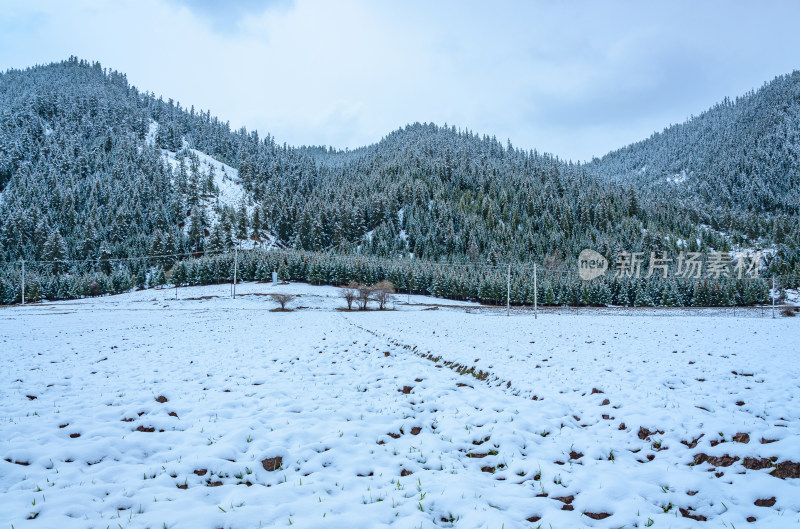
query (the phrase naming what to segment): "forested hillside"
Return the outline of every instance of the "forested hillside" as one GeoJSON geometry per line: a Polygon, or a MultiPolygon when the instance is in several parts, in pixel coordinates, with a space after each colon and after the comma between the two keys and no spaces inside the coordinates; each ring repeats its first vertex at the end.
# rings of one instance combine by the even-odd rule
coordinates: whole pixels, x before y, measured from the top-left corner
{"type": "Polygon", "coordinates": [[[707,111],[681,124],[671,126],[645,140],[622,148],[592,162],[588,168],[612,181],[629,184],[670,197],[681,196],[684,200],[709,211],[708,222],[724,228],[731,226],[753,237],[764,235],[777,242],[796,242],[798,234],[797,216],[800,212],[800,70],[778,77],[758,90],[732,100],[727,98],[707,111]]]}
{"type": "MultiPolygon", "coordinates": [[[[151,284],[157,267],[172,268],[176,260],[139,260],[140,256],[217,253],[241,244],[246,247],[266,245],[345,256],[467,264],[474,267],[506,264],[547,263],[551,269],[573,261],[582,248],[594,248],[611,260],[620,251],[716,251],[755,246],[775,249],[772,272],[798,274],[800,131],[800,73],[785,76],[735,102],[726,101],[697,118],[583,166],[453,127],[417,123],[397,130],[376,144],[347,152],[324,147],[291,147],[243,129],[235,131],[210,114],[130,87],[124,75],[72,57],[65,62],[0,73],[0,262],[45,261],[33,273],[75,278],[97,273],[118,276],[117,287],[151,284]],[[238,192],[235,205],[226,196],[214,167],[231,169],[226,177],[238,192]]],[[[6,271],[6,302],[19,295],[6,271]]],[[[81,294],[62,290],[56,297],[81,294]]],[[[219,281],[227,272],[212,274],[219,281]]]]}

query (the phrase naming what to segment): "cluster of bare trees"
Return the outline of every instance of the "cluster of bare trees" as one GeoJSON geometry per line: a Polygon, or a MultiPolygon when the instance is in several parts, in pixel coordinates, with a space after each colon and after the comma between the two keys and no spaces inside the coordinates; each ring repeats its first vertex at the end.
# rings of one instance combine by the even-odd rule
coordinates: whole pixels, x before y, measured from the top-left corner
{"type": "Polygon", "coordinates": [[[366,285],[353,282],[342,288],[341,296],[346,300],[348,310],[352,310],[354,304],[361,310],[367,310],[369,301],[374,301],[378,303],[379,310],[384,310],[390,302],[395,291],[394,285],[390,281],[384,280],[372,285],[366,285]]]}

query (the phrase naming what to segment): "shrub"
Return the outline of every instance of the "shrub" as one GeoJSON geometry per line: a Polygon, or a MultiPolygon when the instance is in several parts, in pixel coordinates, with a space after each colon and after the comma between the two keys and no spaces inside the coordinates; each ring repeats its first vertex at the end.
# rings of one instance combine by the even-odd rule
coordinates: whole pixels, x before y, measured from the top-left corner
{"type": "Polygon", "coordinates": [[[286,310],[286,306],[290,301],[294,299],[294,295],[282,293],[273,293],[269,295],[272,299],[274,301],[280,305],[280,310],[286,310]]]}

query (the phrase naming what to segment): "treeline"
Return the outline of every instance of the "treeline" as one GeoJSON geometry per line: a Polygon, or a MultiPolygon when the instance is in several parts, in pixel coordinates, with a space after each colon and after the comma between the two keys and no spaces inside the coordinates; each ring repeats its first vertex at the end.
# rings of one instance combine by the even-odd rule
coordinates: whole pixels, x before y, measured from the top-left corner
{"type": "MultiPolygon", "coordinates": [[[[507,270],[502,267],[490,267],[461,264],[453,265],[406,260],[389,261],[319,253],[280,250],[239,252],[237,278],[242,281],[271,281],[272,270],[276,270],[281,279],[339,286],[351,283],[374,284],[384,280],[391,281],[398,291],[452,299],[478,301],[489,304],[505,304],[507,288],[507,270]]],[[[538,303],[542,305],[577,306],[602,306],[611,305],[640,307],[745,306],[769,302],[769,285],[765,279],[679,280],[654,276],[649,278],[614,278],[609,275],[585,283],[574,274],[560,270],[540,270],[538,276],[538,303]]],[[[233,281],[235,255],[227,253],[179,261],[155,260],[145,263],[141,262],[85,264],[70,273],[55,274],[41,266],[26,270],[26,300],[53,300],[119,293],[136,288],[219,284],[233,281]]],[[[532,305],[534,301],[533,271],[530,267],[518,265],[511,271],[511,302],[515,305],[532,305]]],[[[20,269],[6,268],[0,275],[0,304],[18,303],[21,299],[20,269]]],[[[784,282],[783,287],[798,286],[795,277],[793,285],[784,282]]]]}

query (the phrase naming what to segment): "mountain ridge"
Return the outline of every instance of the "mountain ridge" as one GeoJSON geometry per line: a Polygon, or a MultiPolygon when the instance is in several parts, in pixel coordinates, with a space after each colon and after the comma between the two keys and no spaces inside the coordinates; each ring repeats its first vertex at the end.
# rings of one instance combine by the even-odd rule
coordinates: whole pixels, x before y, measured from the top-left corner
{"type": "Polygon", "coordinates": [[[236,131],[210,113],[142,92],[129,84],[124,74],[73,57],[64,62],[0,73],[0,263],[22,259],[90,263],[98,259],[220,251],[241,244],[274,244],[300,250],[402,259],[411,255],[427,261],[482,263],[564,262],[585,248],[594,248],[612,260],[620,251],[728,251],[735,248],[770,247],[776,257],[769,263],[775,273],[800,273],[797,169],[800,164],[800,142],[793,130],[775,135],[757,116],[780,117],[790,126],[800,114],[800,73],[783,76],[735,102],[724,102],[698,118],[584,164],[503,144],[490,136],[428,123],[412,123],[387,134],[379,142],[349,151],[319,146],[292,147],[243,128],[236,131]],[[236,170],[242,192],[239,205],[219,200],[220,182],[199,153],[236,170]],[[722,185],[719,160],[738,160],[730,185],[722,185]],[[760,140],[758,163],[745,164],[749,157],[733,151],[760,140]],[[739,139],[733,133],[743,114],[756,120],[739,139]],[[699,171],[713,170],[705,185],[697,184],[699,171]],[[724,138],[710,146],[696,138],[724,138]],[[674,163],[675,153],[688,153],[685,160],[674,163]],[[713,184],[728,192],[716,197],[713,184]],[[737,186],[742,187],[742,197],[734,197],[737,186]]]}

